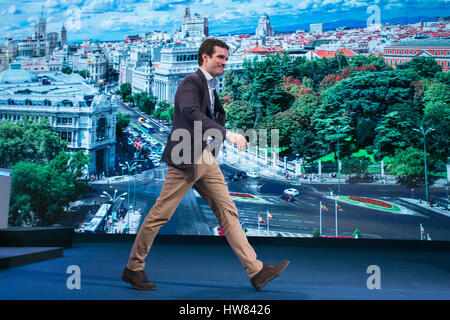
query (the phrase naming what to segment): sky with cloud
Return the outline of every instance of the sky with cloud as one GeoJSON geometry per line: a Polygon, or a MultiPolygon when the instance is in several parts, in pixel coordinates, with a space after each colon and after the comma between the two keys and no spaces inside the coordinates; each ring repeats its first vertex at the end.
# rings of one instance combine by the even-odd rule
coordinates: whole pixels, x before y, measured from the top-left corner
{"type": "Polygon", "coordinates": [[[0,0],[0,12],[2,16],[0,23],[0,37],[10,37],[16,39],[22,39],[32,34],[33,26],[42,13],[47,20],[47,32],[59,32],[63,23],[68,31],[69,40],[95,39],[104,40],[122,40],[127,35],[158,30],[173,33],[174,28],[181,28],[181,22],[185,7],[189,6],[191,14],[197,13],[208,18],[210,34],[234,32],[245,29],[256,30],[258,18],[263,14],[268,14],[274,29],[286,26],[304,23],[332,22],[346,20],[355,20],[366,21],[370,15],[368,7],[378,6],[381,20],[395,17],[440,16],[450,16],[450,0],[301,0],[144,0],[26,0],[22,1],[0,0]]]}

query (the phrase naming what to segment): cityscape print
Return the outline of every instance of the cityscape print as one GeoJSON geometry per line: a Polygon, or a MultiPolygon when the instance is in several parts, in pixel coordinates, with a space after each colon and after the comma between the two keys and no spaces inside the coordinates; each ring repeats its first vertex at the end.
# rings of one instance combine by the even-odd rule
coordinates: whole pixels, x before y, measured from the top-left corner
{"type": "MultiPolygon", "coordinates": [[[[160,159],[172,127],[175,94],[179,83],[188,75],[198,70],[198,48],[207,37],[220,39],[229,45],[229,60],[216,88],[227,114],[227,129],[244,134],[250,143],[244,152],[224,141],[216,158],[224,175],[232,199],[238,208],[242,227],[248,236],[450,241],[449,185],[450,167],[448,148],[450,124],[450,11],[447,1],[416,1],[303,0],[299,1],[213,0],[148,1],[126,0],[89,0],[1,1],[0,78],[0,214],[0,227],[71,226],[79,233],[135,234],[160,193],[168,168],[160,159]]],[[[221,227],[207,202],[193,189],[186,194],[172,218],[161,230],[161,234],[224,236],[221,227]]]]}

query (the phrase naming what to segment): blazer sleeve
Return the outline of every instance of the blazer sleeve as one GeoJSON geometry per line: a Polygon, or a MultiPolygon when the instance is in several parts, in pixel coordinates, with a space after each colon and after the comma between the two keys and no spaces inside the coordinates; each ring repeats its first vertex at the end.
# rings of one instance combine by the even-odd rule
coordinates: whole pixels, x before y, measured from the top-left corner
{"type": "Polygon", "coordinates": [[[215,129],[220,130],[222,134],[224,139],[226,136],[226,131],[225,127],[219,124],[212,120],[203,113],[200,109],[201,99],[200,101],[202,87],[191,78],[186,78],[184,82],[179,86],[177,94],[177,99],[181,114],[187,119],[193,122],[196,121],[202,121],[202,133],[209,129],[215,129]]]}

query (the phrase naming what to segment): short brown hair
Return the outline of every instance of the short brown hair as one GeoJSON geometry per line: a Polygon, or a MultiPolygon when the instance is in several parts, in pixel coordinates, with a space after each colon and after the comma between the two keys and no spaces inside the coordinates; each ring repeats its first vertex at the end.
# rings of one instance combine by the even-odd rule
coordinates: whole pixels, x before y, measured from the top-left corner
{"type": "Polygon", "coordinates": [[[208,39],[206,39],[201,45],[198,52],[198,63],[200,67],[203,63],[203,59],[202,56],[205,52],[211,58],[214,53],[214,47],[216,46],[221,47],[227,50],[229,50],[229,46],[224,42],[220,40],[212,38],[208,39]]]}

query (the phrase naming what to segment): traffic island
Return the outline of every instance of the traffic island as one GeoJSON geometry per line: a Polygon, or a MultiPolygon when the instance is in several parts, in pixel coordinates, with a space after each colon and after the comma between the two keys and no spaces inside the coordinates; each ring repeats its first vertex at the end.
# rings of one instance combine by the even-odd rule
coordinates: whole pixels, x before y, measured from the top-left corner
{"type": "Polygon", "coordinates": [[[368,208],[380,211],[387,212],[395,214],[404,214],[409,215],[422,216],[422,215],[406,208],[397,204],[390,202],[382,200],[367,197],[349,196],[344,196],[328,196],[328,198],[334,200],[345,203],[349,204],[368,208]]]}

